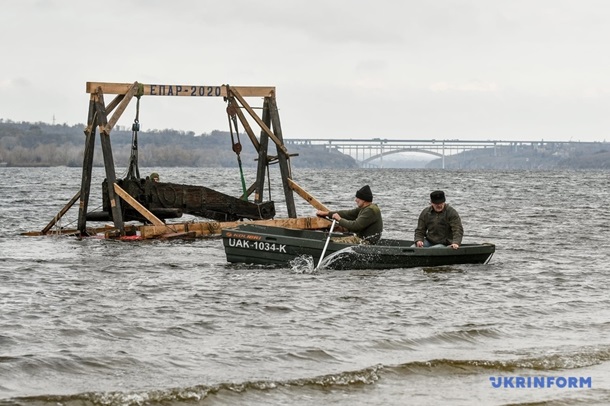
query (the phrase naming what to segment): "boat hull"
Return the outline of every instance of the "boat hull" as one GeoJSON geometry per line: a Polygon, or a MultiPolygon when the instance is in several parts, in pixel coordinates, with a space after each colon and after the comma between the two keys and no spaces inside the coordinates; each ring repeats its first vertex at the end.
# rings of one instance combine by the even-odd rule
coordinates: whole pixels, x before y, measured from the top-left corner
{"type": "MultiPolygon", "coordinates": [[[[336,242],[332,239],[342,235],[334,232],[324,255],[323,267],[333,269],[381,269],[427,267],[461,264],[483,264],[488,262],[495,251],[495,244],[464,244],[457,250],[449,248],[420,248],[412,247],[414,241],[383,239],[376,245],[356,245],[336,242]]],[[[300,230],[277,227],[245,224],[221,232],[228,263],[238,263],[285,266],[298,257],[309,256],[318,264],[329,234],[322,231],[300,230]]]]}

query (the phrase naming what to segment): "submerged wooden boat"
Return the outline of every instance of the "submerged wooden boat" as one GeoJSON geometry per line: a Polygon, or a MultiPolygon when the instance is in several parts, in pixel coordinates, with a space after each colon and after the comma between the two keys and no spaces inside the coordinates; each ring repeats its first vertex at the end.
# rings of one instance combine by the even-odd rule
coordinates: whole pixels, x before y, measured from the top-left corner
{"type": "MultiPolygon", "coordinates": [[[[476,244],[463,244],[456,250],[449,248],[420,248],[412,247],[414,241],[391,239],[381,239],[377,245],[358,245],[335,242],[333,238],[342,236],[341,232],[332,234],[324,255],[323,267],[333,269],[380,269],[426,267],[460,264],[485,264],[490,260],[495,250],[495,245],[490,243],[476,244]]],[[[310,256],[317,265],[322,254],[329,235],[325,231],[303,230],[248,224],[244,224],[234,228],[222,230],[222,238],[228,263],[237,263],[286,266],[299,257],[310,256]]]]}

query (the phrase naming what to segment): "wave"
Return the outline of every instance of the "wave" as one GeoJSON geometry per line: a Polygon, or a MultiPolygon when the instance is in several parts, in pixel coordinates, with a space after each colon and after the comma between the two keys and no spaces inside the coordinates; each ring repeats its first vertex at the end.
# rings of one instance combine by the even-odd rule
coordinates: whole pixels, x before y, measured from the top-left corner
{"type": "Polygon", "coordinates": [[[372,384],[379,379],[378,371],[382,369],[381,365],[356,371],[332,374],[311,378],[304,378],[282,381],[270,381],[264,380],[239,383],[223,383],[216,385],[199,385],[191,387],[135,392],[93,392],[71,395],[48,395],[16,398],[5,400],[0,400],[0,406],[16,405],[41,406],[59,405],[66,406],[123,406],[196,404],[213,395],[228,392],[243,394],[253,391],[264,391],[282,388],[294,388],[311,387],[325,389],[342,386],[361,385],[372,384]]]}
{"type": "Polygon", "coordinates": [[[49,395],[24,397],[0,400],[0,406],[16,405],[31,406],[48,406],[52,405],[73,406],[130,406],[153,405],[196,405],[213,396],[246,396],[255,392],[275,390],[333,390],[341,388],[356,388],[374,384],[386,375],[402,376],[417,375],[449,376],[471,374],[504,374],[522,370],[526,374],[528,370],[538,373],[584,368],[610,361],[610,346],[583,348],[568,354],[554,354],[503,360],[471,360],[437,359],[425,361],[413,361],[396,365],[377,365],[353,371],[345,371],[318,376],[285,380],[260,380],[237,383],[222,383],[214,385],[199,385],[181,388],[127,392],[91,392],[69,395],[49,395]]]}
{"type": "Polygon", "coordinates": [[[487,372],[497,372],[501,373],[512,372],[519,370],[528,370],[542,372],[546,372],[575,369],[584,368],[610,361],[610,345],[600,347],[587,347],[568,353],[545,354],[540,356],[501,360],[456,360],[442,359],[420,362],[411,362],[392,367],[398,371],[417,373],[423,370],[429,371],[433,369],[436,374],[447,373],[454,373],[459,370],[464,373],[487,372]]]}

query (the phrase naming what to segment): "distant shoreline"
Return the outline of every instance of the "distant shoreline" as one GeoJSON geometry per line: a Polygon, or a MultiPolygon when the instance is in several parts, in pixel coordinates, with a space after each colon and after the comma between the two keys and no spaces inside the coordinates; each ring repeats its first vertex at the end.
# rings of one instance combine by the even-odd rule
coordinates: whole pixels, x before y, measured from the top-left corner
{"type": "MultiPolygon", "coordinates": [[[[371,167],[418,169],[495,170],[519,170],[610,169],[610,143],[600,142],[565,145],[547,145],[543,146],[521,145],[466,151],[425,162],[409,158],[399,159],[387,159],[382,162],[372,162],[371,167]]],[[[210,134],[197,134],[167,129],[162,131],[139,132],[137,145],[138,161],[141,166],[154,167],[230,168],[236,166],[238,159],[243,168],[257,168],[258,153],[247,137],[243,137],[239,157],[234,151],[233,138],[229,132],[214,131],[210,134]]],[[[8,121],[0,120],[0,167],[21,167],[25,168],[66,167],[81,168],[83,164],[84,140],[82,123],[74,126],[8,121]]],[[[353,157],[322,145],[290,144],[291,164],[294,168],[325,168],[348,169],[359,168],[361,164],[353,157]]],[[[114,130],[111,143],[114,163],[118,167],[127,166],[132,152],[132,131],[114,130]]],[[[99,138],[97,136],[93,162],[93,167],[103,167],[104,163],[99,138]]],[[[269,156],[276,154],[274,145],[269,146],[269,156]]]]}

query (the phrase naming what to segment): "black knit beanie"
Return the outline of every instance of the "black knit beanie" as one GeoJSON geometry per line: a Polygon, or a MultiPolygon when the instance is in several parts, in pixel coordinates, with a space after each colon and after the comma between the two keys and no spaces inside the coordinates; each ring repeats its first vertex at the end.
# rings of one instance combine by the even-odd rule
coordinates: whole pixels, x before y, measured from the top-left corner
{"type": "Polygon", "coordinates": [[[372,202],[373,200],[373,195],[369,185],[366,185],[360,189],[356,192],[356,197],[360,199],[368,202],[372,202]]]}

